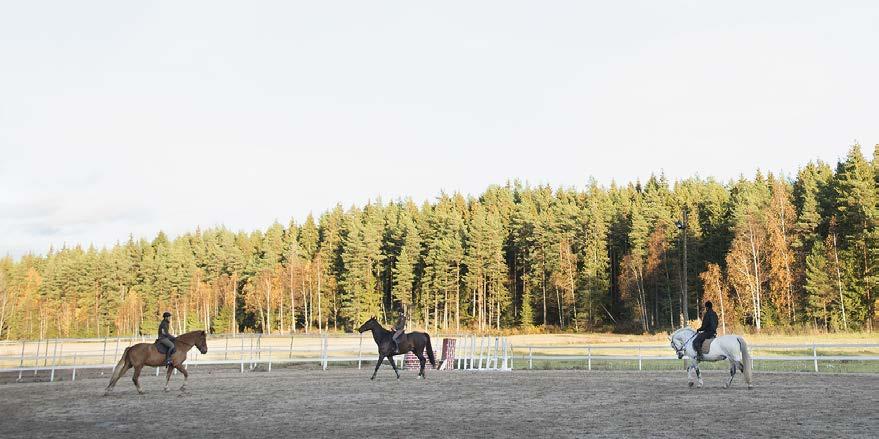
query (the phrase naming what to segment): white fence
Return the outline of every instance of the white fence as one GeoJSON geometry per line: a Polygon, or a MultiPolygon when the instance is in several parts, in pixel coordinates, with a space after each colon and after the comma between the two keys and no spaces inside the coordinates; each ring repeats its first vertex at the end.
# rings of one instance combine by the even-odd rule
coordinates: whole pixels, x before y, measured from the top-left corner
{"type": "MultiPolygon", "coordinates": [[[[264,336],[259,334],[216,336],[208,337],[208,354],[202,354],[196,349],[190,350],[185,365],[191,367],[210,365],[237,366],[240,372],[251,371],[261,366],[271,371],[273,366],[295,363],[313,363],[325,371],[331,363],[354,365],[361,369],[365,363],[372,365],[377,358],[377,350],[369,333],[364,335],[326,334],[283,336],[264,336]]],[[[17,373],[19,382],[29,375],[35,377],[41,372],[49,372],[49,381],[55,381],[57,373],[69,373],[71,381],[76,379],[77,370],[98,369],[103,373],[113,369],[125,348],[136,343],[153,341],[144,337],[121,337],[98,339],[51,339],[36,341],[0,342],[0,373],[17,373]]],[[[448,368],[467,370],[511,370],[511,346],[505,337],[464,335],[446,337],[456,339],[456,354],[453,363],[448,368]]],[[[437,364],[440,367],[441,338],[433,338],[437,364]]],[[[394,359],[403,368],[404,356],[400,355],[394,359]]],[[[160,368],[155,368],[155,374],[159,374],[160,368]]]]}
{"type": "MultiPolygon", "coordinates": [[[[241,373],[261,367],[271,372],[273,366],[295,363],[312,363],[325,370],[333,363],[370,367],[377,358],[377,351],[369,333],[362,335],[353,334],[275,335],[263,336],[258,334],[208,337],[208,354],[202,355],[195,349],[190,351],[186,365],[191,368],[206,365],[224,365],[237,368],[241,373]]],[[[450,368],[461,370],[511,370],[515,367],[533,369],[536,362],[544,362],[543,367],[550,367],[561,362],[592,371],[594,361],[637,363],[638,370],[644,370],[644,362],[660,362],[674,368],[681,363],[668,345],[615,346],[597,345],[514,346],[503,336],[456,335],[447,337],[456,339],[456,356],[450,368]]],[[[142,337],[96,339],[59,339],[17,342],[0,342],[0,373],[15,373],[19,380],[48,372],[50,381],[54,381],[59,372],[76,380],[77,370],[96,369],[104,373],[113,369],[124,348],[135,343],[153,341],[142,337]]],[[[809,344],[805,345],[750,345],[753,361],[795,361],[812,363],[815,372],[819,372],[819,362],[879,362],[879,344],[809,344]]],[[[442,348],[441,335],[433,338],[434,350],[442,348]]],[[[397,355],[401,368],[405,357],[397,355]]],[[[879,370],[879,364],[874,367],[870,370],[879,370]]],[[[442,361],[438,350],[437,361],[442,361]]]]}
{"type": "MultiPolygon", "coordinates": [[[[638,361],[638,370],[643,370],[644,361],[664,361],[677,362],[682,361],[675,355],[656,354],[660,352],[667,354],[672,351],[669,345],[608,346],[604,345],[594,345],[564,346],[555,345],[551,346],[517,346],[518,356],[513,356],[526,362],[528,369],[532,369],[535,361],[565,361],[582,362],[587,370],[592,370],[592,360],[638,361]],[[607,353],[616,351],[620,353],[607,353]]],[[[840,361],[879,361],[879,344],[816,344],[783,344],[749,345],[753,366],[755,361],[805,361],[813,364],[814,372],[819,372],[819,362],[840,361]],[[776,352],[781,351],[809,352],[811,355],[758,355],[760,351],[776,352]],[[828,350],[843,350],[863,353],[856,355],[834,355],[818,354],[828,350]]],[[[879,365],[875,368],[879,371],[879,365]]]]}

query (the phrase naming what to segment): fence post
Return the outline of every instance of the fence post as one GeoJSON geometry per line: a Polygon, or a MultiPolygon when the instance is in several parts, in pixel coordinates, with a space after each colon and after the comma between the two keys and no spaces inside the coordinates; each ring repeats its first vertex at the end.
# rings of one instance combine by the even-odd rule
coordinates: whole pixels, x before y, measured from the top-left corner
{"type": "Polygon", "coordinates": [[[19,368],[19,375],[17,381],[17,382],[21,382],[22,380],[22,373],[24,354],[26,341],[22,341],[22,345],[20,361],[19,368]]]}
{"type": "Polygon", "coordinates": [[[328,333],[324,332],[324,338],[326,346],[325,353],[325,371],[328,367],[329,361],[329,341],[328,333]]]}
{"type": "Polygon", "coordinates": [[[643,370],[642,369],[642,355],[641,348],[639,345],[638,350],[638,361],[639,371],[643,370]]]}
{"type": "Polygon", "coordinates": [[[363,335],[361,332],[360,337],[358,355],[358,369],[361,369],[362,359],[362,343],[363,335]]]}
{"type": "Polygon", "coordinates": [[[591,353],[591,347],[587,347],[587,367],[590,372],[591,370],[591,362],[592,358],[591,353]]]}
{"type": "MultiPolygon", "coordinates": [[[[101,364],[106,364],[105,359],[107,343],[107,337],[104,337],[101,364]]],[[[100,374],[102,375],[104,374],[104,370],[102,368],[100,374]]]]}
{"type": "Polygon", "coordinates": [[[249,370],[253,370],[254,366],[253,359],[253,353],[254,345],[253,343],[254,337],[250,336],[250,348],[248,360],[249,360],[249,370]]]}
{"type": "Polygon", "coordinates": [[[814,370],[815,372],[819,372],[818,362],[817,351],[816,345],[813,342],[813,350],[814,366],[814,370]]]}
{"type": "Polygon", "coordinates": [[[272,368],[272,349],[271,345],[269,345],[268,350],[268,372],[271,372],[272,368]]]}
{"type": "Polygon", "coordinates": [[[58,340],[56,337],[53,349],[53,359],[52,357],[53,362],[51,368],[50,378],[50,382],[54,381],[55,368],[57,359],[58,340]]]}
{"type": "Polygon", "coordinates": [[[76,367],[77,353],[75,352],[73,356],[73,364],[72,377],[71,381],[75,381],[76,377],[76,367]]]}
{"type": "Polygon", "coordinates": [[[114,353],[114,358],[118,358],[119,341],[120,343],[119,337],[117,337],[115,350],[114,353]]]}
{"type": "Polygon", "coordinates": [[[41,343],[42,345],[41,340],[38,340],[36,346],[36,351],[34,359],[34,376],[36,377],[37,373],[37,369],[39,365],[39,354],[41,343]]]}
{"type": "Polygon", "coordinates": [[[244,340],[242,336],[240,339],[241,343],[240,344],[239,357],[241,364],[240,368],[240,372],[243,373],[244,371],[244,340]]]}
{"type": "Polygon", "coordinates": [[[294,347],[294,334],[295,333],[291,332],[290,341],[290,345],[288,353],[288,359],[292,359],[292,355],[294,347]]]}
{"type": "Polygon", "coordinates": [[[228,345],[229,339],[227,335],[225,338],[224,361],[225,360],[227,360],[228,352],[228,345]]]}
{"type": "Polygon", "coordinates": [[[529,354],[528,352],[529,358],[529,370],[532,369],[533,365],[533,354],[532,350],[533,348],[529,346],[529,354]]]}

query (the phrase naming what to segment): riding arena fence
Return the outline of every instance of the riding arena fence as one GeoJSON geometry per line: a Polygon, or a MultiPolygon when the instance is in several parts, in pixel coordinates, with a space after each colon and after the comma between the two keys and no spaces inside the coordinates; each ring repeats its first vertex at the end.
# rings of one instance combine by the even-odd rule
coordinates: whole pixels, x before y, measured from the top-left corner
{"type": "MultiPolygon", "coordinates": [[[[441,351],[435,353],[438,370],[477,371],[509,371],[515,369],[582,369],[671,370],[684,368],[684,360],[679,360],[668,345],[638,345],[610,346],[601,344],[587,345],[513,345],[507,337],[499,335],[456,335],[433,337],[434,344],[440,341],[441,351]]],[[[292,367],[306,365],[324,370],[330,367],[368,367],[376,361],[377,351],[370,335],[321,333],[284,335],[251,334],[211,335],[208,339],[208,354],[201,354],[195,349],[190,351],[185,365],[189,368],[207,366],[235,368],[242,373],[249,371],[271,371],[273,367],[292,367]]],[[[125,348],[135,343],[152,342],[152,338],[139,336],[91,339],[54,339],[0,342],[0,374],[15,374],[17,382],[27,379],[55,381],[59,379],[76,380],[77,371],[91,370],[102,374],[112,371],[125,348]]],[[[879,343],[847,344],[812,344],[750,345],[753,366],[756,371],[864,372],[879,372],[879,343]]],[[[417,357],[410,355],[394,357],[401,368],[418,367],[417,357]]],[[[715,368],[727,369],[725,362],[717,362],[715,368]]],[[[703,363],[703,368],[711,368],[711,363],[703,363]]]]}

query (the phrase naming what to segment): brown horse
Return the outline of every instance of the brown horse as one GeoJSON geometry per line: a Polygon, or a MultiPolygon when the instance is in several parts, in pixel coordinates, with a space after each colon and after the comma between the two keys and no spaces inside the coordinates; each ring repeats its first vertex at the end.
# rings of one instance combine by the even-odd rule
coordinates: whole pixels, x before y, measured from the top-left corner
{"type": "MultiPolygon", "coordinates": [[[[144,366],[158,367],[165,365],[165,355],[159,352],[154,343],[139,343],[125,349],[122,357],[115,368],[113,375],[104,395],[109,394],[118,380],[126,373],[129,368],[134,368],[133,381],[139,393],[143,394],[144,392],[139,382],[141,371],[144,366]]],[[[171,356],[172,366],[167,366],[167,376],[164,390],[169,391],[168,386],[172,373],[175,368],[184,375],[184,382],[180,389],[185,391],[188,374],[182,363],[186,360],[188,351],[195,346],[203,354],[207,354],[206,333],[202,330],[185,333],[176,338],[175,343],[176,352],[171,356]]]]}

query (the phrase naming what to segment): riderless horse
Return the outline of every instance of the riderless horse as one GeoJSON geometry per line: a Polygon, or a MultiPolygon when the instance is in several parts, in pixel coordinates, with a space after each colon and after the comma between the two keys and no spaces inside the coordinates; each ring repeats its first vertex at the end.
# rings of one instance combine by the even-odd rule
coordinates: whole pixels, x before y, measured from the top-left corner
{"type": "Polygon", "coordinates": [[[370,380],[374,380],[378,370],[386,356],[395,371],[398,380],[401,377],[394,361],[393,356],[413,352],[419,360],[420,364],[419,378],[426,378],[424,371],[426,362],[424,356],[424,350],[427,349],[427,355],[432,366],[436,367],[434,355],[430,340],[430,336],[426,333],[420,332],[414,332],[406,333],[399,338],[399,350],[395,349],[395,344],[392,339],[394,332],[387,330],[379,324],[375,317],[372,317],[357,329],[361,333],[367,331],[371,331],[379,352],[379,357],[373,374],[370,380]]]}
{"type": "MultiPolygon", "coordinates": [[[[730,376],[723,387],[728,388],[731,384],[737,370],[743,372],[749,389],[753,388],[752,381],[751,358],[746,342],[741,336],[732,335],[717,336],[710,344],[709,353],[703,353],[703,361],[715,361],[728,360],[730,364],[730,376]]],[[[691,328],[685,327],[674,332],[669,338],[671,345],[680,360],[685,355],[689,358],[690,364],[687,368],[690,387],[694,386],[693,371],[698,381],[698,387],[702,388],[703,382],[698,365],[697,353],[692,344],[697,332],[691,328]]]]}
{"type": "MultiPolygon", "coordinates": [[[[125,349],[121,358],[114,370],[112,377],[104,395],[109,394],[117,382],[130,368],[134,368],[133,381],[139,393],[144,393],[139,381],[141,371],[144,366],[158,367],[165,365],[165,354],[159,352],[154,343],[139,343],[125,349]]],[[[167,367],[167,375],[164,390],[168,391],[169,382],[174,368],[184,374],[184,382],[180,389],[181,391],[186,389],[188,374],[182,363],[187,359],[187,352],[195,346],[203,354],[207,354],[206,333],[202,330],[197,330],[180,335],[174,342],[176,351],[171,358],[172,365],[167,367]]]]}

